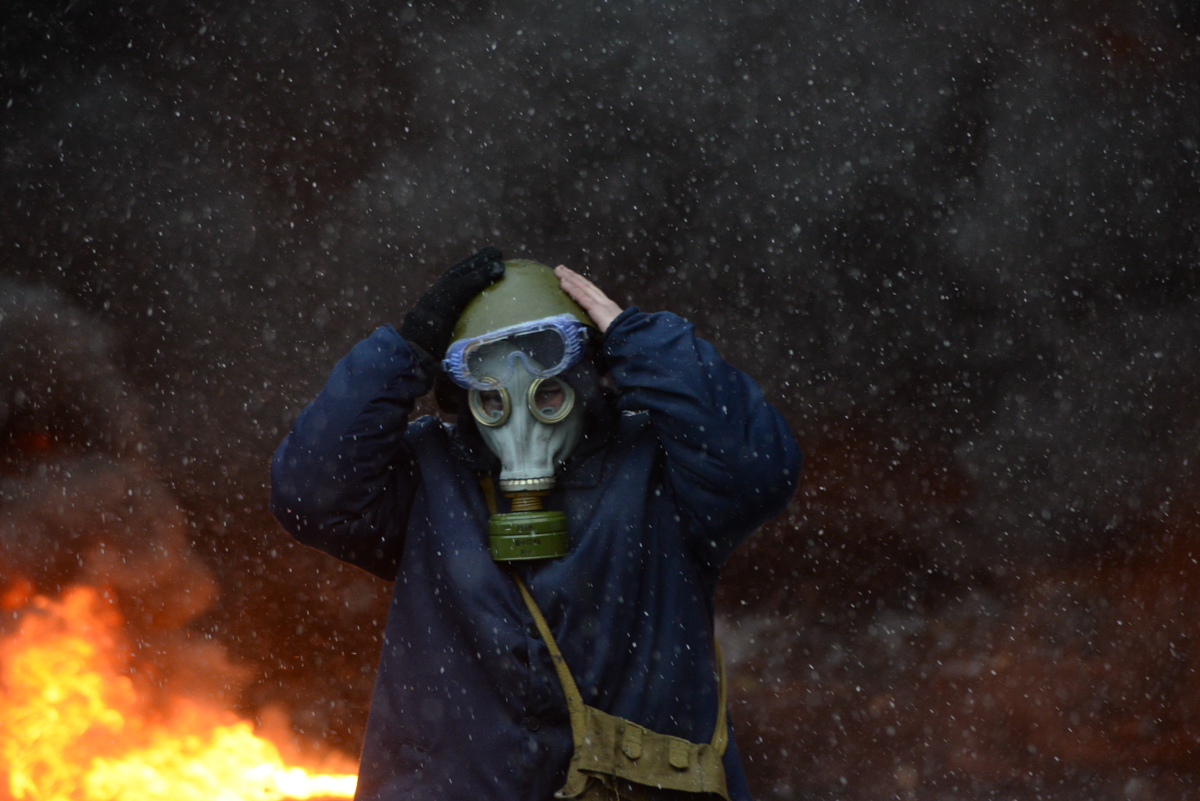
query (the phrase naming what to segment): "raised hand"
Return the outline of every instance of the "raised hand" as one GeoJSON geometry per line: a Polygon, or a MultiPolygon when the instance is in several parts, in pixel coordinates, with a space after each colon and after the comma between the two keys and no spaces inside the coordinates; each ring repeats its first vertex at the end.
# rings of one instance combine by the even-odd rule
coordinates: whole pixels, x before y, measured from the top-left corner
{"type": "Polygon", "coordinates": [[[554,272],[559,279],[561,288],[584,309],[602,333],[606,332],[613,320],[622,313],[623,309],[612,300],[591,281],[563,265],[559,265],[554,272]]]}
{"type": "Polygon", "coordinates": [[[504,273],[501,250],[490,246],[450,268],[425,292],[406,316],[399,330],[404,339],[420,348],[433,360],[440,360],[446,351],[455,325],[465,306],[484,289],[500,279],[504,273]]]}

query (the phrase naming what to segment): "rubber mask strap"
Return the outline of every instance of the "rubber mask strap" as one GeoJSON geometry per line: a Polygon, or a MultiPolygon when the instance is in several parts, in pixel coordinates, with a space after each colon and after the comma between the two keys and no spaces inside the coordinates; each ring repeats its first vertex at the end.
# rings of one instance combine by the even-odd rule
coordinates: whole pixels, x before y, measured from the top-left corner
{"type": "Polygon", "coordinates": [[[484,497],[485,503],[490,515],[494,516],[498,513],[495,486],[490,474],[485,474],[479,478],[478,482],[484,497]]]}

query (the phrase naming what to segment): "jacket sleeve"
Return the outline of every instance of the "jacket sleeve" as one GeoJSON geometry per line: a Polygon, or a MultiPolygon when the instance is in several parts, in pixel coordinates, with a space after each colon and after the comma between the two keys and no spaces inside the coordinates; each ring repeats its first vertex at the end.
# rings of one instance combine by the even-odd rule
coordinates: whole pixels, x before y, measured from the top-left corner
{"type": "Polygon", "coordinates": [[[713,568],[719,567],[734,549],[755,528],[782,511],[794,493],[798,480],[801,457],[796,441],[779,412],[767,403],[756,382],[724,361],[710,344],[696,337],[691,323],[671,313],[646,314],[630,307],[615,320],[606,333],[605,348],[613,378],[621,391],[622,411],[646,411],[666,456],[666,475],[681,510],[688,517],[690,537],[697,556],[713,568]]]}
{"type": "Polygon", "coordinates": [[[298,416],[290,432],[276,452],[271,467],[271,511],[287,531],[298,540],[389,580],[396,576],[410,505],[420,479],[414,456],[404,437],[414,401],[429,390],[431,380],[414,351],[391,326],[383,326],[357,345],[336,366],[318,397],[298,416]]]}

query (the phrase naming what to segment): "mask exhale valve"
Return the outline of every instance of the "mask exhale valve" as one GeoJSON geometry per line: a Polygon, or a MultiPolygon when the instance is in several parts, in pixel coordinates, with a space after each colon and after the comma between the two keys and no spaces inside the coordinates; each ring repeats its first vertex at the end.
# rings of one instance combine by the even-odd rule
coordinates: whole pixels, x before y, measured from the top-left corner
{"type": "Polygon", "coordinates": [[[512,503],[512,513],[492,514],[489,520],[489,548],[494,560],[500,562],[518,561],[555,558],[565,555],[569,549],[566,516],[562,511],[543,510],[542,501],[545,491],[505,492],[512,503]]]}

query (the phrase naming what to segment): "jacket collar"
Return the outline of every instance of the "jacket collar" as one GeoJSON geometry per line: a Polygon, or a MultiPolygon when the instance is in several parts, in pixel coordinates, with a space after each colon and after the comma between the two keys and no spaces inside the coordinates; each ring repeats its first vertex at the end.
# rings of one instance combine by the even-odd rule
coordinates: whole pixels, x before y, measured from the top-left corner
{"type": "Polygon", "coordinates": [[[500,469],[500,461],[487,447],[478,433],[473,421],[469,415],[459,415],[456,424],[446,424],[450,450],[453,456],[474,472],[479,473],[496,474],[500,469]]]}

